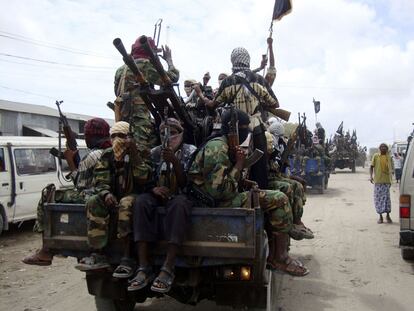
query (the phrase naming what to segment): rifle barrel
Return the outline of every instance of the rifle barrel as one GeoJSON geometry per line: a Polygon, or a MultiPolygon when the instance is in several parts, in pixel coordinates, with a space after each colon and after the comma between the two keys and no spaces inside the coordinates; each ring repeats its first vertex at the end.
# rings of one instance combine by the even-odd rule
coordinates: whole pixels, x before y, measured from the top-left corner
{"type": "Polygon", "coordinates": [[[145,36],[141,36],[139,40],[143,48],[148,54],[149,55],[151,64],[152,64],[160,76],[163,82],[166,86],[170,86],[172,85],[172,81],[171,80],[167,75],[163,67],[157,54],[156,55],[150,46],[149,46],[148,42],[148,38],[145,36]]]}

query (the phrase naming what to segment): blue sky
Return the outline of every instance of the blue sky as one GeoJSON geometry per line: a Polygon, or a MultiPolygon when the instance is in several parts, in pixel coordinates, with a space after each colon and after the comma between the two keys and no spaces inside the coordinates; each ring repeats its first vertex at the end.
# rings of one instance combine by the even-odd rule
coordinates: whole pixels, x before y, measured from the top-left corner
{"type": "MultiPolygon", "coordinates": [[[[233,47],[244,46],[250,51],[252,68],[258,66],[262,55],[266,50],[266,39],[274,2],[270,0],[210,1],[193,0],[159,1],[108,0],[72,1],[64,0],[10,1],[0,0],[1,9],[0,16],[0,99],[53,106],[55,99],[64,99],[66,111],[111,117],[111,113],[105,106],[106,102],[114,100],[113,89],[113,74],[122,61],[111,41],[119,35],[128,48],[139,34],[152,35],[154,22],[160,17],[164,20],[160,43],[170,45],[175,63],[181,72],[180,82],[188,78],[200,79],[206,70],[212,74],[211,85],[216,86],[219,72],[230,72],[229,56],[233,47]],[[43,63],[11,57],[4,54],[83,66],[79,67],[43,63]],[[23,36],[35,41],[36,45],[3,37],[8,34],[23,36]],[[69,47],[73,53],[41,46],[45,44],[69,47]]],[[[361,142],[370,146],[395,139],[404,139],[412,129],[414,90],[414,21],[410,15],[414,10],[414,0],[317,0],[292,0],[294,11],[275,25],[274,42],[278,75],[274,87],[282,107],[291,111],[295,117],[298,112],[307,112],[310,127],[314,124],[312,98],[320,99],[322,106],[318,118],[331,134],[343,119],[345,128],[357,129],[361,142]]]]}

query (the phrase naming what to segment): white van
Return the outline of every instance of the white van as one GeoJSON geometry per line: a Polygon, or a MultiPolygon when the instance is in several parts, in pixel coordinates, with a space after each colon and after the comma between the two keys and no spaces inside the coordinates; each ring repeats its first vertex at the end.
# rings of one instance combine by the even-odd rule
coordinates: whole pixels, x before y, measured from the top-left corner
{"type": "Polygon", "coordinates": [[[414,145],[412,142],[407,153],[402,173],[400,188],[400,246],[403,259],[414,259],[414,145]]]}
{"type": "MultiPolygon", "coordinates": [[[[48,184],[53,183],[58,188],[72,185],[70,181],[65,181],[62,176],[66,175],[68,172],[66,161],[62,160],[62,167],[59,167],[59,163],[58,159],[49,153],[50,148],[58,146],[58,139],[43,137],[0,136],[0,233],[4,230],[8,230],[9,223],[15,223],[36,218],[37,212],[37,205],[40,198],[41,190],[48,184]]],[[[80,156],[86,152],[86,145],[84,140],[78,140],[78,144],[80,152],[80,156]]],[[[65,141],[63,138],[63,145],[65,141]]]]}

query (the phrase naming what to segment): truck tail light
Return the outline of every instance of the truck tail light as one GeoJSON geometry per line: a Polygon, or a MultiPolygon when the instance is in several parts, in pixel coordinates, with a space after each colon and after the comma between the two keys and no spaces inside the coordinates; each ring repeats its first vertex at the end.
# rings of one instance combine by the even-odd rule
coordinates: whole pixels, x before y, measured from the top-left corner
{"type": "Polygon", "coordinates": [[[410,218],[411,199],[411,196],[409,195],[400,195],[400,205],[399,203],[400,209],[400,218],[410,218]]]}

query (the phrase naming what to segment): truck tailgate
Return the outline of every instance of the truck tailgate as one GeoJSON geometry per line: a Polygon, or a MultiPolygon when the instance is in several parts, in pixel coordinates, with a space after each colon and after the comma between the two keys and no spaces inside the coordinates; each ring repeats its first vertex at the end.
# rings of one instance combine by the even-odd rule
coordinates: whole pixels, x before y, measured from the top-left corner
{"type": "MultiPolygon", "coordinates": [[[[256,242],[256,224],[263,230],[260,210],[237,208],[193,208],[189,230],[188,239],[181,248],[180,255],[184,256],[226,258],[255,258],[256,242]]],[[[84,205],[74,204],[63,204],[55,203],[45,205],[45,230],[43,238],[44,246],[56,253],[71,253],[74,257],[78,252],[80,257],[90,250],[87,243],[87,219],[84,205]]],[[[166,242],[160,241],[154,252],[160,254],[165,253],[166,242]]],[[[109,247],[120,252],[120,246],[114,238],[109,247]]],[[[159,207],[158,211],[162,218],[165,213],[164,207],[159,207]]]]}

